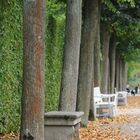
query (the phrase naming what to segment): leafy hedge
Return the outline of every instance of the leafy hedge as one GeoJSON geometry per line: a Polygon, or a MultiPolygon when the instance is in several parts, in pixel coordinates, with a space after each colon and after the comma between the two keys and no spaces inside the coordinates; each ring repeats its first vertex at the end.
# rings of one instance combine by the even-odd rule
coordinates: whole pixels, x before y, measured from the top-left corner
{"type": "Polygon", "coordinates": [[[50,15],[49,20],[47,34],[48,35],[46,40],[47,40],[46,46],[47,44],[46,53],[46,94],[46,111],[48,111],[57,110],[58,106],[59,97],[60,87],[61,76],[62,62],[63,48],[63,44],[64,34],[63,36],[64,28],[64,17],[58,17],[54,18],[51,16],[50,15]]]}
{"type": "Polygon", "coordinates": [[[14,131],[18,129],[19,128],[20,118],[20,105],[21,85],[22,65],[22,39],[21,24],[22,20],[21,13],[21,4],[20,0],[14,0],[8,1],[8,0],[3,3],[3,1],[1,1],[0,6],[1,4],[1,8],[0,19],[1,17],[0,24],[1,24],[0,29],[0,132],[7,131],[14,131]]]}
{"type": "MultiPolygon", "coordinates": [[[[23,43],[22,36],[22,0],[1,0],[0,3],[0,61],[0,132],[4,132],[15,131],[19,130],[20,122],[20,103],[22,88],[22,50],[23,46],[22,41],[23,43]]],[[[64,30],[65,15],[64,17],[65,10],[65,6],[63,3],[59,3],[55,0],[47,0],[47,9],[46,13],[47,17],[46,24],[46,78],[46,107],[46,111],[57,110],[59,95],[60,85],[61,73],[62,62],[64,30]]]]}

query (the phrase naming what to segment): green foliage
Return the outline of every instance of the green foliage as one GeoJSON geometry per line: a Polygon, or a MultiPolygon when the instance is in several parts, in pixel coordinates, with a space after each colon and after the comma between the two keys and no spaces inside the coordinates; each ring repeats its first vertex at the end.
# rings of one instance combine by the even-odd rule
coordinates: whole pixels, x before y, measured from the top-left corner
{"type": "Polygon", "coordinates": [[[0,99],[0,132],[7,131],[12,131],[16,130],[19,126],[20,120],[20,104],[21,84],[21,77],[22,73],[21,69],[22,65],[22,43],[21,18],[22,20],[21,13],[22,9],[21,8],[21,4],[20,0],[13,0],[7,1],[9,0],[5,1],[1,1],[0,7],[1,8],[0,19],[0,48],[0,99]]]}
{"type": "Polygon", "coordinates": [[[118,46],[117,46],[121,54],[125,59],[127,61],[138,60],[137,57],[139,55],[140,51],[139,47],[140,41],[140,23],[138,22],[130,22],[124,25],[124,23],[120,23],[117,28],[117,25],[116,28],[118,39],[118,46]]]}
{"type": "Polygon", "coordinates": [[[49,2],[47,6],[48,7],[47,16],[47,20],[48,20],[47,24],[47,28],[46,36],[47,34],[46,43],[46,47],[47,45],[46,52],[46,111],[58,110],[58,105],[60,89],[61,74],[62,66],[63,47],[64,43],[64,38],[65,14],[64,16],[65,5],[61,3],[59,4],[55,2],[57,1],[51,2],[53,1],[47,1],[49,2]]]}
{"type": "Polygon", "coordinates": [[[104,26],[109,26],[106,28],[110,28],[110,30],[114,31],[112,32],[116,31],[115,27],[121,23],[127,23],[133,21],[131,20],[135,20],[137,19],[131,17],[135,17],[138,16],[138,12],[137,8],[135,8],[135,5],[138,3],[135,3],[135,0],[119,0],[115,1],[107,0],[102,0],[103,4],[102,3],[101,14],[101,21],[103,25],[104,23],[104,26]],[[131,14],[134,12],[135,10],[135,14],[131,14]],[[132,8],[133,6],[134,8],[132,8]]]}
{"type": "Polygon", "coordinates": [[[131,86],[135,86],[139,84],[140,84],[140,70],[139,72],[140,68],[140,59],[136,60],[138,61],[130,61],[128,64],[128,81],[131,86]]]}
{"type": "Polygon", "coordinates": [[[46,4],[47,2],[47,12],[46,10],[47,14],[47,17],[52,16],[55,18],[55,17],[59,16],[60,17],[64,15],[65,13],[65,5],[62,1],[64,0],[47,0],[46,4]]]}
{"type": "Polygon", "coordinates": [[[116,12],[117,10],[115,6],[112,2],[111,0],[102,0],[102,2],[109,8],[107,9],[113,12],[116,12]]]}
{"type": "MultiPolygon", "coordinates": [[[[20,122],[20,103],[22,88],[22,50],[23,46],[22,42],[22,5],[21,0],[2,0],[0,3],[0,61],[0,117],[0,132],[18,131],[20,122]]],[[[46,110],[48,111],[53,110],[57,110],[59,96],[61,75],[62,60],[64,37],[65,10],[65,4],[56,0],[47,0],[47,8],[46,15],[47,13],[46,28],[46,46],[47,44],[46,51],[46,91],[45,89],[46,96],[46,110]]]]}
{"type": "Polygon", "coordinates": [[[137,0],[118,0],[114,1],[110,0],[102,0],[103,3],[107,6],[109,11],[111,11],[115,13],[119,11],[120,9],[119,10],[120,6],[125,5],[130,5],[131,7],[135,7],[137,0]]]}
{"type": "Polygon", "coordinates": [[[140,42],[140,19],[138,18],[139,16],[139,8],[138,10],[139,5],[137,1],[138,0],[121,0],[115,1],[105,0],[104,2],[107,6],[108,8],[103,7],[102,18],[102,24],[103,24],[110,29],[110,31],[114,32],[117,36],[117,49],[123,58],[127,61],[134,60],[138,53],[139,53],[139,49],[138,49],[140,42]],[[112,7],[116,8],[116,12],[112,10],[111,9],[110,7],[114,8],[112,7]],[[110,6],[109,4],[110,2],[110,6]],[[136,8],[135,6],[136,4],[136,8]]]}
{"type": "Polygon", "coordinates": [[[132,6],[130,7],[135,7],[135,4],[137,0],[117,0],[117,2],[121,4],[126,3],[128,3],[132,6]]]}

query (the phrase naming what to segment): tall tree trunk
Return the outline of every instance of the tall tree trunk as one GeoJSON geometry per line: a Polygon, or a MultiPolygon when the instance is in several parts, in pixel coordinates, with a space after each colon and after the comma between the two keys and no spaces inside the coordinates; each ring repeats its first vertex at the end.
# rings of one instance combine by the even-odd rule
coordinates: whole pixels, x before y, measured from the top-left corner
{"type": "Polygon", "coordinates": [[[119,68],[120,68],[119,73],[119,87],[120,89],[118,90],[122,91],[123,89],[123,74],[122,76],[123,72],[123,65],[122,67],[123,63],[121,56],[119,60],[120,61],[119,64],[120,65],[119,68]]]}
{"type": "Polygon", "coordinates": [[[83,22],[82,37],[81,47],[80,54],[80,59],[79,72],[78,91],[78,97],[77,106],[77,110],[84,111],[84,115],[82,118],[82,123],[85,127],[87,125],[88,121],[89,112],[90,106],[90,99],[93,86],[93,64],[94,44],[96,32],[97,20],[98,4],[98,0],[84,0],[83,22]]]}
{"type": "Polygon", "coordinates": [[[107,93],[110,94],[111,92],[110,93],[111,88],[110,85],[111,87],[110,83],[111,78],[110,80],[111,77],[110,76],[110,71],[111,73],[110,68],[110,59],[108,55],[108,80],[107,89],[107,93]]]}
{"type": "Polygon", "coordinates": [[[115,84],[115,68],[116,70],[115,65],[116,57],[115,59],[116,55],[116,38],[115,34],[112,34],[110,42],[110,48],[109,52],[110,50],[109,54],[110,58],[109,56],[110,66],[110,93],[114,93],[114,90],[115,86],[114,88],[115,84]]]}
{"type": "Polygon", "coordinates": [[[123,59],[122,72],[122,82],[123,80],[122,85],[122,90],[125,91],[126,90],[127,80],[127,64],[123,59]]]}
{"type": "Polygon", "coordinates": [[[80,48],[81,34],[81,10],[82,4],[81,0],[67,0],[67,4],[66,21],[65,42],[64,55],[64,59],[62,75],[61,89],[60,102],[59,106],[59,110],[68,111],[75,111],[76,109],[77,88],[78,78],[79,57],[80,48]]]}
{"type": "Polygon", "coordinates": [[[45,18],[45,0],[33,0],[35,1],[26,0],[25,2],[24,0],[23,11],[23,20],[24,42],[24,53],[23,62],[24,60],[23,67],[23,83],[22,104],[22,110],[21,123],[21,127],[20,140],[34,139],[35,140],[44,140],[44,65],[44,58],[45,60],[44,53],[45,52],[44,45],[45,47],[44,40],[44,34],[45,28],[44,30],[45,24],[44,25],[45,18]]]}
{"type": "Polygon", "coordinates": [[[95,40],[94,51],[94,87],[100,87],[100,48],[101,50],[100,45],[100,17],[101,11],[100,13],[101,8],[100,10],[101,6],[101,2],[102,1],[98,0],[98,9],[99,7],[98,12],[99,10],[98,14],[98,18],[97,31],[95,40]]]}
{"type": "Polygon", "coordinates": [[[117,50],[116,55],[116,66],[115,79],[116,83],[115,81],[115,87],[118,92],[120,89],[119,83],[120,75],[119,77],[120,69],[119,59],[120,55],[119,57],[119,52],[117,50]]]}
{"type": "Polygon", "coordinates": [[[100,43],[101,45],[100,40],[100,25],[101,9],[101,0],[98,0],[98,6],[95,8],[98,8],[98,14],[97,29],[95,38],[94,49],[94,57],[93,72],[93,86],[91,94],[90,107],[90,113],[89,115],[91,116],[89,116],[91,120],[95,120],[96,118],[94,107],[94,92],[93,88],[96,87],[100,87],[100,48],[101,50],[100,46],[101,47],[100,43]]]}
{"type": "Polygon", "coordinates": [[[127,82],[128,78],[128,65],[129,64],[125,63],[125,89],[126,91],[127,84],[128,80],[127,82]]]}
{"type": "Polygon", "coordinates": [[[110,38],[111,34],[110,34],[109,30],[106,29],[108,28],[103,27],[101,31],[102,33],[102,62],[101,77],[101,89],[102,93],[108,93],[108,77],[109,63],[108,59],[109,55],[109,46],[110,38]]]}

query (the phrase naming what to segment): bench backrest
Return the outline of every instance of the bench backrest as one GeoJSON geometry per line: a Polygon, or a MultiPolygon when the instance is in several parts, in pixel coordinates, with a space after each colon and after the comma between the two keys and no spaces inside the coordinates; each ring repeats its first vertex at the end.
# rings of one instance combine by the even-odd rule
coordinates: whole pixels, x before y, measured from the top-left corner
{"type": "Polygon", "coordinates": [[[100,87],[94,87],[94,101],[95,103],[102,102],[101,94],[100,89],[100,87]]]}
{"type": "Polygon", "coordinates": [[[101,95],[100,91],[100,87],[94,87],[94,92],[95,94],[94,95],[100,96],[101,95]]]}

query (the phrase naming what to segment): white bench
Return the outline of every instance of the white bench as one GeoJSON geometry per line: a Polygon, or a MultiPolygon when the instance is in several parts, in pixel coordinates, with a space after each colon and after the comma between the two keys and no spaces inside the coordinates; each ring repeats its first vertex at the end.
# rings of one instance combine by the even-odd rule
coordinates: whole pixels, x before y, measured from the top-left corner
{"type": "Polygon", "coordinates": [[[125,91],[119,91],[117,92],[118,96],[118,99],[117,104],[120,105],[127,105],[127,92],[125,91]]]}
{"type": "Polygon", "coordinates": [[[95,87],[94,90],[94,94],[93,98],[94,96],[93,102],[94,100],[94,108],[95,112],[94,112],[96,117],[112,117],[117,115],[118,114],[117,107],[117,94],[103,94],[100,92],[100,88],[99,87],[95,87]],[[100,111],[97,110],[102,110],[100,111]]]}

